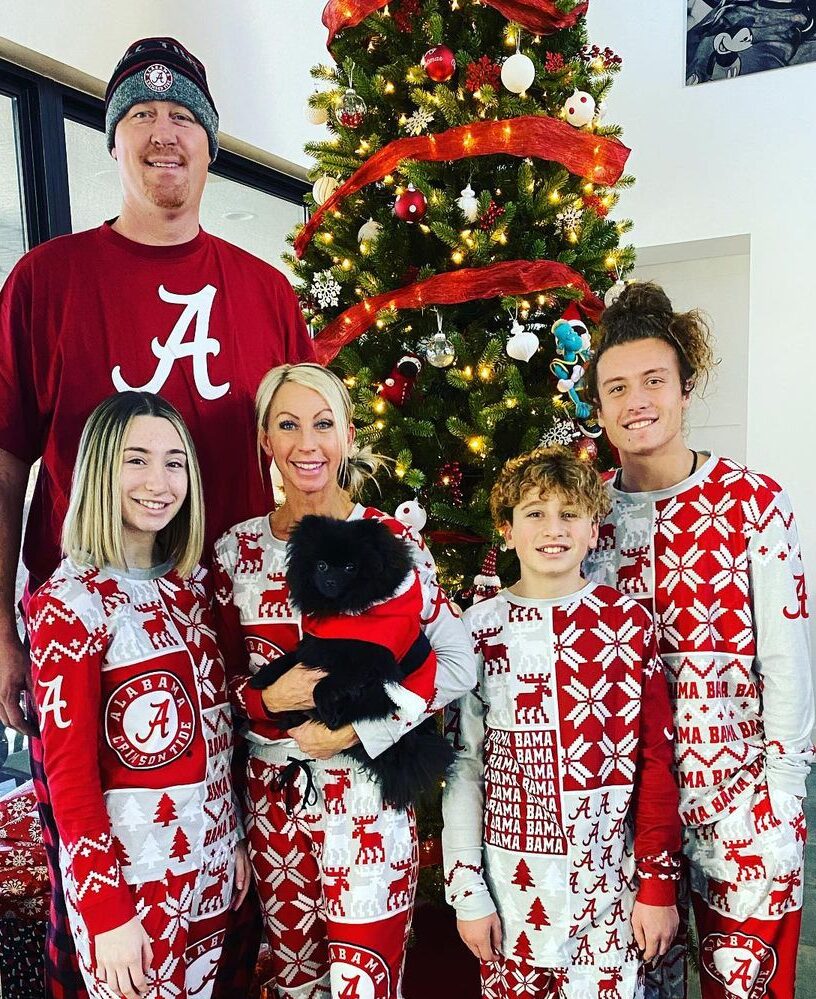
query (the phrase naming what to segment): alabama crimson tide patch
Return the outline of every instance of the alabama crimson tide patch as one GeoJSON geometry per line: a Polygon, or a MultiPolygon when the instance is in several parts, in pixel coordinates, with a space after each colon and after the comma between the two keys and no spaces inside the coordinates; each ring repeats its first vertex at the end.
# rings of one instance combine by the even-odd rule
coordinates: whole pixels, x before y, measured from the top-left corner
{"type": "Polygon", "coordinates": [[[152,91],[158,93],[163,93],[170,89],[173,83],[173,75],[170,69],[164,65],[159,63],[148,66],[145,70],[143,76],[144,82],[147,88],[152,91]]]}
{"type": "Polygon", "coordinates": [[[372,950],[353,944],[338,942],[329,942],[330,974],[332,996],[341,999],[388,999],[391,993],[389,968],[381,956],[372,950]]]}
{"type": "Polygon", "coordinates": [[[766,996],[768,984],[776,969],[777,958],[773,949],[757,937],[735,932],[730,934],[712,933],[704,938],[701,948],[702,964],[710,976],[723,985],[727,999],[762,999],[766,996]]]}
{"type": "MultiPolygon", "coordinates": [[[[285,654],[284,648],[278,644],[261,635],[247,635],[244,640],[249,657],[249,669],[252,674],[256,673],[261,667],[285,654]]],[[[295,630],[293,647],[299,642],[299,636],[295,630]]]]}
{"type": "Polygon", "coordinates": [[[133,678],[119,685],[110,695],[105,714],[107,742],[125,766],[131,769],[151,769],[163,766],[180,757],[192,743],[196,728],[195,710],[188,693],[175,674],[157,669],[133,678]]]}

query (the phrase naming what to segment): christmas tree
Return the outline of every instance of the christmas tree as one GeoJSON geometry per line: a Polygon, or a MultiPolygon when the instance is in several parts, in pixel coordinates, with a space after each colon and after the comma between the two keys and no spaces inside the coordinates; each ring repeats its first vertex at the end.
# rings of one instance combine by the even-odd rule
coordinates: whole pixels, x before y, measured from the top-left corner
{"type": "Polygon", "coordinates": [[[166,827],[178,818],[173,800],[168,794],[164,793],[159,800],[155,812],[153,821],[166,827]]]}
{"type": "Polygon", "coordinates": [[[518,886],[524,892],[529,887],[535,887],[534,882],[529,867],[522,856],[517,866],[511,883],[518,886]]]}
{"type": "Polygon", "coordinates": [[[603,122],[603,102],[621,62],[610,50],[587,46],[584,2],[563,0],[329,0],[323,16],[333,63],[312,69],[319,86],[307,104],[310,121],[329,124],[330,138],[306,146],[315,161],[311,219],[293,235],[292,263],[319,359],[342,375],[354,398],[358,440],[393,458],[393,476],[382,477],[377,505],[425,531],[438,562],[441,581],[452,591],[468,588],[494,538],[486,501],[497,471],[509,457],[542,443],[569,442],[586,458],[597,453],[581,377],[604,294],[621,286],[620,277],[633,265],[633,250],[619,244],[630,223],[607,217],[628,178],[623,172],[628,153],[615,126],[603,122]]]}
{"type": "Polygon", "coordinates": [[[512,953],[524,963],[529,963],[532,958],[532,948],[529,940],[526,934],[522,931],[519,935],[512,953]]]}
{"type": "Polygon", "coordinates": [[[535,930],[540,930],[544,927],[550,925],[550,921],[546,913],[546,911],[540,898],[536,897],[531,906],[527,918],[527,922],[534,926],[535,930]]]}
{"type": "Polygon", "coordinates": [[[190,852],[190,846],[189,841],[181,826],[178,826],[174,835],[172,846],[170,853],[170,857],[176,859],[180,862],[185,861],[190,852]]]}

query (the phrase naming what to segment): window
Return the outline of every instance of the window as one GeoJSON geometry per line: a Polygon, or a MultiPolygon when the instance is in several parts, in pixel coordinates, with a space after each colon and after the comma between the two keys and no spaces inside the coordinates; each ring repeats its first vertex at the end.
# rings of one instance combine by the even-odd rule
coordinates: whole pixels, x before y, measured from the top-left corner
{"type": "Polygon", "coordinates": [[[28,248],[25,225],[22,181],[18,164],[17,117],[17,99],[0,93],[0,134],[5,138],[0,144],[0,283],[28,248]]]}
{"type": "MultiPolygon", "coordinates": [[[[103,102],[0,60],[0,284],[26,250],[51,237],[96,226],[118,213],[121,196],[116,168],[106,149],[103,102]]],[[[287,234],[304,215],[303,197],[307,184],[222,149],[211,170],[201,214],[203,228],[278,266],[287,234]]],[[[0,730],[0,793],[29,778],[26,741],[11,730],[0,730]]],[[[26,575],[21,565],[18,572],[18,595],[26,575]]],[[[33,487],[35,468],[28,487],[33,487]]]]}

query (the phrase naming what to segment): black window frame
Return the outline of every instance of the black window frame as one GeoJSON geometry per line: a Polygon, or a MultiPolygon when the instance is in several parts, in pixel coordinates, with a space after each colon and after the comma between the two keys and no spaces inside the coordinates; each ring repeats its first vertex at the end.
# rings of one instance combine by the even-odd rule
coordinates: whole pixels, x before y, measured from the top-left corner
{"type": "MultiPolygon", "coordinates": [[[[31,248],[48,239],[72,232],[68,170],[64,123],[66,118],[104,133],[104,101],[0,58],[0,93],[15,100],[15,121],[17,153],[23,194],[26,245],[31,248]]],[[[210,172],[301,207],[306,218],[304,195],[310,188],[304,181],[222,148],[210,168],[210,172]]]]}

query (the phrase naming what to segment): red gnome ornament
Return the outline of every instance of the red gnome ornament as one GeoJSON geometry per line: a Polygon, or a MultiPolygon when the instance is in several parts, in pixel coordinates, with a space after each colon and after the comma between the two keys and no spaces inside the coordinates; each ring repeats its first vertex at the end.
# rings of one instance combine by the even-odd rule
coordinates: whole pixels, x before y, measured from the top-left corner
{"type": "Polygon", "coordinates": [[[411,354],[407,354],[401,357],[379,390],[379,394],[387,401],[400,409],[411,397],[422,366],[420,359],[416,356],[411,354]]]}
{"type": "Polygon", "coordinates": [[[497,572],[497,549],[494,545],[489,550],[484,560],[479,573],[474,577],[473,598],[474,604],[495,596],[501,588],[501,580],[497,572]]]}

